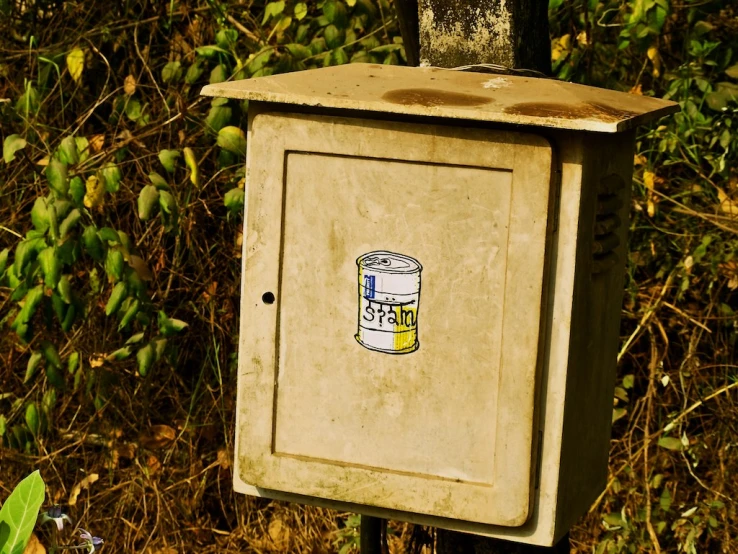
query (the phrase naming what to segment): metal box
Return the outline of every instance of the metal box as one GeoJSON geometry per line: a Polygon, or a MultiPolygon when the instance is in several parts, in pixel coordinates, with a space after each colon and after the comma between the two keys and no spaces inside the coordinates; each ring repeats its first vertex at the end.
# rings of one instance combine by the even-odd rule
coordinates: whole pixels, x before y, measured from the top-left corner
{"type": "Polygon", "coordinates": [[[208,86],[202,94],[250,100],[236,435],[235,490],[249,494],[308,503],[542,545],[552,545],[590,505],[605,485],[624,266],[635,126],[675,110],[675,103],[548,80],[443,70],[359,64],[208,86]]]}

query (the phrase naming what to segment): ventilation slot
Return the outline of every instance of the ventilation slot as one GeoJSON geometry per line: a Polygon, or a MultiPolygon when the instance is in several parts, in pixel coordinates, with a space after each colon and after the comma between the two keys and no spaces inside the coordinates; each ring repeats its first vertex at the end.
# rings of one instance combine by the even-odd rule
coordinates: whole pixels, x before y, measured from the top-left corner
{"type": "Polygon", "coordinates": [[[594,237],[592,249],[593,259],[592,272],[596,274],[607,271],[617,263],[618,257],[615,250],[621,244],[617,233],[621,225],[621,221],[617,213],[624,206],[620,193],[623,189],[623,181],[618,175],[611,175],[602,179],[598,188],[596,212],[594,227],[594,237]]]}

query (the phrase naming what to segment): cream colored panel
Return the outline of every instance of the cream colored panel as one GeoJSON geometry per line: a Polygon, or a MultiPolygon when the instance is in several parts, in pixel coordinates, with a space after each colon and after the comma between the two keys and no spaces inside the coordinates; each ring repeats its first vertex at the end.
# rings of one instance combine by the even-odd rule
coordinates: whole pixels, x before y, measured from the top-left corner
{"type": "MultiPolygon", "coordinates": [[[[275,446],[275,452],[492,485],[495,427],[480,422],[495,422],[512,175],[509,171],[321,155],[290,153],[287,158],[286,199],[279,339],[280,349],[275,446]],[[369,345],[404,333],[381,330],[395,328],[390,298],[361,301],[365,295],[357,278],[357,258],[378,249],[411,256],[423,266],[408,275],[420,275],[420,295],[412,297],[412,332],[417,333],[418,350],[399,357],[361,347],[355,338],[358,324],[377,329],[376,337],[366,337],[369,345]]],[[[395,287],[385,283],[386,290],[402,291],[402,280],[395,287]]]]}
{"type": "Polygon", "coordinates": [[[530,507],[536,380],[552,153],[546,141],[533,135],[325,117],[263,114],[253,120],[249,135],[248,190],[239,381],[237,471],[242,482],[278,491],[488,524],[518,526],[526,521],[530,507]],[[388,329],[370,321],[362,327],[359,315],[372,302],[386,305],[388,329]],[[397,334],[388,343],[387,330],[397,334]],[[268,304],[268,292],[277,300],[268,304]]]}

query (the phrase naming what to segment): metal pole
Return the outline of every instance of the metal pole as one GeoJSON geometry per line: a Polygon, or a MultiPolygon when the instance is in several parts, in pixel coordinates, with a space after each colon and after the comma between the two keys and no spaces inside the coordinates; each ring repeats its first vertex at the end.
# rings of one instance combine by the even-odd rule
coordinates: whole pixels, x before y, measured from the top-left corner
{"type": "Polygon", "coordinates": [[[360,548],[361,554],[383,554],[388,552],[386,544],[386,527],[387,523],[384,519],[363,515],[361,515],[360,532],[360,548]]]}

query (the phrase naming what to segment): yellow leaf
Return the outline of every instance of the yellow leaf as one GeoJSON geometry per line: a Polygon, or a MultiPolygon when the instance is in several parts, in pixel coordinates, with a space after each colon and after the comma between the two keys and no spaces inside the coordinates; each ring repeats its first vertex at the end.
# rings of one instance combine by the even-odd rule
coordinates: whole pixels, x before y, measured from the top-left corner
{"type": "Polygon", "coordinates": [[[644,173],[643,182],[644,180],[644,185],[650,190],[654,190],[655,181],[656,177],[655,173],[654,173],[650,171],[645,171],[644,173]]]}
{"type": "Polygon", "coordinates": [[[78,82],[81,77],[83,72],[85,55],[83,50],[79,48],[75,48],[69,52],[66,58],[67,67],[70,75],[75,82],[78,82]]]}
{"type": "Polygon", "coordinates": [[[724,213],[734,215],[738,214],[738,204],[731,199],[721,188],[717,187],[718,196],[720,203],[720,210],[724,213]]]}
{"type": "Polygon", "coordinates": [[[133,75],[129,74],[124,81],[124,93],[129,96],[133,95],[136,90],[136,81],[133,75]]]}
{"type": "Polygon", "coordinates": [[[187,166],[191,172],[190,176],[190,180],[194,186],[199,186],[199,170],[195,156],[193,151],[189,147],[185,147],[183,151],[185,162],[187,166]]]}
{"type": "Polygon", "coordinates": [[[83,200],[84,206],[91,209],[97,207],[102,206],[103,203],[105,190],[102,182],[94,174],[86,180],[86,193],[83,200]]]}
{"type": "Polygon", "coordinates": [[[652,46],[647,51],[647,56],[651,61],[653,65],[652,75],[657,78],[660,74],[661,66],[661,62],[660,55],[656,47],[652,46]]]}
{"type": "Polygon", "coordinates": [[[76,484],[73,487],[69,497],[68,504],[70,506],[76,505],[77,500],[82,490],[88,488],[99,479],[99,475],[95,473],[91,473],[86,477],[76,484]]]}

